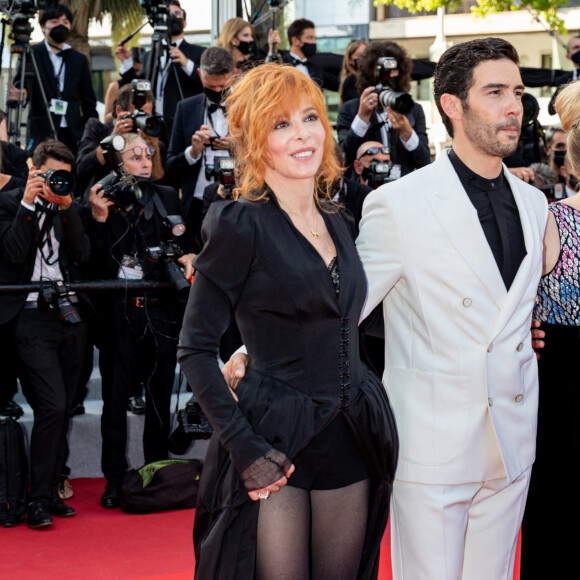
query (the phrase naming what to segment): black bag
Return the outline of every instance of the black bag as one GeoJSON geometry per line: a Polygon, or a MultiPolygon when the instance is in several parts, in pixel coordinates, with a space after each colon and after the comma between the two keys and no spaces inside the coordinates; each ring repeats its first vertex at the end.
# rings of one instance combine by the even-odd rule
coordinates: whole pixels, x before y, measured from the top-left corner
{"type": "Polygon", "coordinates": [[[21,425],[15,420],[11,418],[0,420],[0,523],[6,527],[11,527],[23,521],[26,509],[27,501],[28,477],[28,462],[24,435],[21,425]]]}
{"type": "Polygon", "coordinates": [[[145,465],[138,470],[129,470],[124,479],[120,492],[120,508],[127,513],[140,514],[166,510],[186,509],[195,507],[203,463],[198,460],[189,460],[171,459],[145,465]]]}

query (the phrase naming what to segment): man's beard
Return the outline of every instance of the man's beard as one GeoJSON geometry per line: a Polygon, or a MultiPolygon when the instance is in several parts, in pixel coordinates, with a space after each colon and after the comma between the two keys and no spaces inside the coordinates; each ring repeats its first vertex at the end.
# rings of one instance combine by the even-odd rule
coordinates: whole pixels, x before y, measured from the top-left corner
{"type": "Polygon", "coordinates": [[[469,109],[464,109],[464,121],[463,125],[465,134],[470,141],[479,149],[483,152],[491,156],[504,158],[515,152],[517,148],[521,127],[519,120],[515,118],[509,119],[497,125],[493,125],[489,122],[484,121],[474,114],[470,113],[469,109]],[[517,129],[517,134],[518,138],[505,142],[500,141],[498,137],[500,131],[509,127],[513,127],[517,129]]]}

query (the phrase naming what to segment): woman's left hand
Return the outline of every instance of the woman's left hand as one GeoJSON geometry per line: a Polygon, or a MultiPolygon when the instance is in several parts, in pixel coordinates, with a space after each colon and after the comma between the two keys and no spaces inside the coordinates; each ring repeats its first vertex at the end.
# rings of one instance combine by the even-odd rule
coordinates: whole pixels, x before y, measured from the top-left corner
{"type": "Polygon", "coordinates": [[[295,470],[293,463],[284,476],[272,484],[263,488],[249,492],[248,493],[249,497],[254,501],[257,501],[261,499],[265,500],[268,499],[269,495],[278,491],[287,484],[289,478],[295,470]]]}

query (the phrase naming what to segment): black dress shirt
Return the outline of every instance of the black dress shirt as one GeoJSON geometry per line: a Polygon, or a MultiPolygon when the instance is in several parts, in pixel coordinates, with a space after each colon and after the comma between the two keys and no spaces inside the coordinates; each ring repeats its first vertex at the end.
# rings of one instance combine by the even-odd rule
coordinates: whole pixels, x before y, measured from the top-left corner
{"type": "Polygon", "coordinates": [[[462,162],[454,151],[450,149],[449,158],[471,202],[477,211],[479,220],[506,287],[508,291],[526,254],[524,238],[518,209],[512,192],[502,170],[496,179],[487,179],[475,173],[462,162]]]}

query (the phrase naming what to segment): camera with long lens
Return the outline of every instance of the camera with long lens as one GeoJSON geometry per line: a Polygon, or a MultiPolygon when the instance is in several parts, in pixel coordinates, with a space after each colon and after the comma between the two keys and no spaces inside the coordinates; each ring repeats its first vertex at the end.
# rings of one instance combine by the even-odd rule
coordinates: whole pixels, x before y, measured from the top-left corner
{"type": "Polygon", "coordinates": [[[181,455],[185,454],[193,441],[199,439],[208,439],[212,436],[213,429],[206,416],[203,412],[198,402],[193,398],[187,404],[185,409],[178,411],[178,425],[169,437],[168,444],[168,448],[170,452],[176,455],[181,455]]]}
{"type": "Polygon", "coordinates": [[[373,161],[369,166],[370,167],[364,169],[362,175],[363,179],[367,182],[368,186],[375,189],[391,181],[395,181],[391,175],[392,163],[388,162],[373,161]]]}
{"type": "Polygon", "coordinates": [[[70,295],[68,289],[63,281],[55,281],[50,285],[43,288],[40,296],[42,301],[51,308],[58,310],[58,314],[61,321],[71,324],[79,324],[82,320],[77,306],[78,302],[78,297],[70,295]]]}
{"type": "Polygon", "coordinates": [[[45,181],[52,192],[56,195],[63,197],[70,195],[73,193],[75,187],[76,181],[72,173],[66,170],[60,169],[59,170],[51,169],[44,173],[37,174],[37,177],[42,177],[45,181]]]}
{"type": "Polygon", "coordinates": [[[389,108],[400,114],[405,115],[410,113],[414,105],[413,99],[408,93],[395,91],[391,88],[390,83],[392,71],[398,68],[397,60],[393,57],[380,57],[377,62],[376,79],[375,91],[378,95],[379,101],[384,109],[389,108]]]}
{"type": "MultiPolygon", "coordinates": [[[[143,267],[146,277],[153,278],[163,276],[167,277],[177,294],[184,297],[188,294],[191,284],[189,280],[185,278],[184,271],[178,261],[183,254],[181,248],[172,240],[161,241],[158,246],[146,248],[146,260],[143,267]]],[[[172,225],[169,219],[181,220],[180,216],[168,216],[165,227],[175,231],[179,228],[182,234],[185,230],[185,224],[181,221],[177,224],[172,225]]]]}
{"type": "Polygon", "coordinates": [[[123,172],[121,175],[115,173],[111,173],[103,178],[97,183],[103,186],[104,196],[111,200],[122,209],[129,211],[135,205],[142,202],[143,196],[142,190],[135,176],[123,172]]]}
{"type": "Polygon", "coordinates": [[[165,125],[163,119],[160,115],[150,115],[141,109],[147,104],[147,93],[153,89],[150,80],[133,79],[131,83],[131,101],[135,108],[131,116],[135,130],[139,129],[149,136],[154,137],[159,137],[163,132],[165,125]]]}

